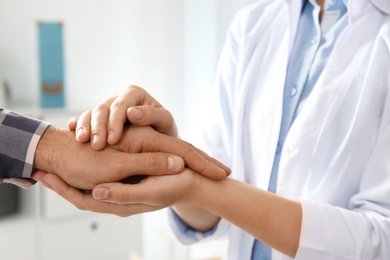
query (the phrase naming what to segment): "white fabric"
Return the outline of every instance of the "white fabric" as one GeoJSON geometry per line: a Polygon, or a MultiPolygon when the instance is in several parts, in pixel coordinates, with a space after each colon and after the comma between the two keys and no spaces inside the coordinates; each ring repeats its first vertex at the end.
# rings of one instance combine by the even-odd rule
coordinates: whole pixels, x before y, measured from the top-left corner
{"type": "MultiPolygon", "coordinates": [[[[302,201],[303,217],[300,245],[296,259],[315,260],[372,259],[390,259],[390,92],[390,17],[369,0],[350,0],[348,8],[350,23],[340,37],[322,74],[303,108],[295,120],[286,139],[280,163],[277,194],[302,201]]],[[[204,129],[202,138],[204,142],[202,148],[232,167],[234,178],[250,183],[262,189],[267,190],[280,128],[284,82],[289,55],[296,31],[302,0],[264,0],[242,10],[236,17],[232,25],[220,60],[215,92],[202,117],[204,129]]],[[[228,255],[229,259],[240,260],[250,259],[253,242],[253,237],[234,226],[224,222],[219,225],[218,233],[228,230],[230,242],[228,255]]],[[[274,250],[272,259],[290,259],[274,250]]]]}
{"type": "Polygon", "coordinates": [[[380,9],[384,12],[388,13],[389,15],[390,13],[390,1],[388,0],[372,0],[373,3],[380,9]]]}

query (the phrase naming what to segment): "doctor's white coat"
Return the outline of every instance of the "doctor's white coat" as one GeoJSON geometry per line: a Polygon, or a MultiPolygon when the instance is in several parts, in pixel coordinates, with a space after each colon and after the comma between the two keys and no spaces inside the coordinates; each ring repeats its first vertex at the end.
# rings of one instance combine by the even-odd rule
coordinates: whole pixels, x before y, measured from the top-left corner
{"type": "MultiPolygon", "coordinates": [[[[300,243],[296,259],[315,260],[390,259],[390,14],[390,0],[349,0],[349,24],[340,37],[320,78],[294,122],[286,139],[280,162],[277,193],[288,198],[301,200],[303,208],[303,218],[300,243]]],[[[239,12],[232,24],[220,61],[215,94],[207,109],[207,114],[203,116],[203,149],[232,167],[234,178],[250,183],[262,189],[267,189],[278,140],[282,114],[283,94],[287,64],[294,39],[301,8],[302,0],[261,0],[256,4],[248,7],[239,12]]],[[[217,233],[229,232],[229,259],[240,260],[250,259],[254,238],[237,227],[221,221],[217,233]]],[[[273,259],[289,259],[289,258],[273,250],[273,259]]]]}

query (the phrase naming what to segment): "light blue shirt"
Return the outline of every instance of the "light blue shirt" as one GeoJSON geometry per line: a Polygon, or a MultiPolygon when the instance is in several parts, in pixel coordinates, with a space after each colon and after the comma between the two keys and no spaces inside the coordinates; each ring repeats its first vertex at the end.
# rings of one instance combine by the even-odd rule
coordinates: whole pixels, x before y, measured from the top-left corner
{"type": "MultiPolygon", "coordinates": [[[[321,24],[319,20],[320,7],[315,0],[303,0],[302,10],[295,40],[288,66],[286,77],[283,102],[283,110],[280,134],[269,185],[269,191],[276,192],[277,188],[277,181],[280,158],[283,145],[289,130],[296,116],[304,105],[307,98],[316,83],[324,68],[336,42],[340,34],[346,26],[348,22],[347,11],[347,1],[339,0],[328,0],[325,2],[326,8],[321,24]]],[[[255,241],[252,252],[252,260],[271,260],[271,249],[267,246],[255,239],[255,241]]]]}

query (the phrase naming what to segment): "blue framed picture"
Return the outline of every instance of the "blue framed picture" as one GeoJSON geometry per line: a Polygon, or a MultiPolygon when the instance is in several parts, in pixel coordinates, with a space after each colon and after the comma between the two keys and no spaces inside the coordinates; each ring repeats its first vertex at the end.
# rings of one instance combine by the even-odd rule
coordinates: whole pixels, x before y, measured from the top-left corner
{"type": "Polygon", "coordinates": [[[65,106],[65,95],[64,72],[64,57],[63,34],[63,24],[59,22],[38,22],[39,40],[39,56],[40,78],[40,103],[42,108],[60,108],[65,106]]]}

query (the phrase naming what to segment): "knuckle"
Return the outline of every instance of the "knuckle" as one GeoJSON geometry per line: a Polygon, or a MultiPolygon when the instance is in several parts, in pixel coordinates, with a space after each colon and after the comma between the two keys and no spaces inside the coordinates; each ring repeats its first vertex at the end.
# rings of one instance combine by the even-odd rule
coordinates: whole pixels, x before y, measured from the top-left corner
{"type": "Polygon", "coordinates": [[[188,150],[183,157],[183,158],[187,165],[188,164],[192,164],[192,162],[200,162],[198,163],[196,163],[196,169],[194,169],[200,173],[202,173],[206,171],[207,165],[204,159],[203,161],[202,158],[198,152],[192,146],[191,149],[188,150]],[[200,163],[201,161],[203,163],[200,163]]]}
{"type": "Polygon", "coordinates": [[[195,149],[196,151],[195,146],[188,142],[184,140],[181,140],[181,141],[195,151],[195,149]]]}
{"type": "Polygon", "coordinates": [[[92,110],[90,109],[85,111],[80,115],[81,116],[77,119],[77,117],[74,117],[78,120],[77,121],[78,124],[82,123],[89,122],[89,119],[88,119],[90,116],[92,112],[92,110]]]}
{"type": "Polygon", "coordinates": [[[160,154],[156,153],[148,153],[147,160],[146,158],[147,165],[149,172],[158,172],[165,171],[167,167],[166,163],[166,159],[165,161],[160,154]]]}
{"type": "Polygon", "coordinates": [[[99,104],[92,109],[92,113],[98,113],[105,110],[108,110],[108,108],[107,104],[103,103],[101,103],[99,104]]]}
{"type": "Polygon", "coordinates": [[[131,201],[131,195],[128,193],[126,193],[122,191],[118,193],[116,198],[115,199],[118,204],[123,205],[121,204],[125,204],[129,201],[131,201]]]}
{"type": "Polygon", "coordinates": [[[120,101],[116,99],[117,100],[114,100],[110,106],[110,109],[113,110],[117,109],[120,105],[120,101]]]}
{"type": "Polygon", "coordinates": [[[141,89],[139,86],[132,84],[128,87],[128,91],[131,91],[129,92],[133,91],[137,91],[141,89]]]}
{"type": "Polygon", "coordinates": [[[106,129],[102,126],[97,125],[93,125],[91,128],[91,137],[98,136],[100,136],[100,134],[106,135],[105,134],[106,129]]]}
{"type": "Polygon", "coordinates": [[[184,153],[183,158],[186,161],[190,160],[195,157],[196,157],[197,153],[195,149],[193,147],[186,145],[187,147],[184,153]]]}

